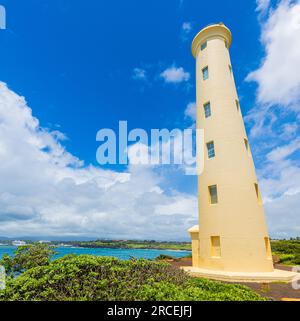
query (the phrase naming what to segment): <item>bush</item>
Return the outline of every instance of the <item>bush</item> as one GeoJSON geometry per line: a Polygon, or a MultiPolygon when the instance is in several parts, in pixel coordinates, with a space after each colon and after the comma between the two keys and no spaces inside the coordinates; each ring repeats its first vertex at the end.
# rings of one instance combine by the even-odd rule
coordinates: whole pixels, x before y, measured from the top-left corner
{"type": "Polygon", "coordinates": [[[280,259],[279,262],[284,264],[291,265],[296,265],[300,264],[300,241],[298,240],[278,240],[276,241],[272,241],[271,243],[274,254],[278,255],[280,259]]]}
{"type": "Polygon", "coordinates": [[[275,253],[294,254],[299,254],[300,256],[300,241],[292,240],[277,240],[271,242],[272,251],[277,252],[275,253]]]}
{"type": "Polygon", "coordinates": [[[288,265],[299,265],[300,263],[300,255],[296,254],[297,255],[291,254],[279,254],[280,259],[279,262],[280,263],[288,265]]]}
{"type": "Polygon", "coordinates": [[[161,254],[154,259],[158,261],[170,260],[174,260],[175,258],[169,255],[161,254]]]}
{"type": "Polygon", "coordinates": [[[66,256],[56,260],[47,265],[31,268],[19,276],[8,280],[6,289],[0,292],[0,300],[17,301],[78,301],[119,300],[123,301],[132,300],[174,300],[178,301],[191,300],[265,300],[247,287],[199,279],[190,278],[184,271],[175,269],[166,263],[146,260],[136,260],[122,261],[115,258],[82,255],[80,256],[66,256]]]}
{"type": "Polygon", "coordinates": [[[35,267],[49,265],[51,257],[56,253],[49,245],[45,244],[35,244],[31,245],[22,246],[18,247],[15,252],[13,257],[8,256],[10,255],[5,254],[0,261],[0,265],[4,266],[7,274],[12,276],[23,272],[27,270],[35,267]]]}

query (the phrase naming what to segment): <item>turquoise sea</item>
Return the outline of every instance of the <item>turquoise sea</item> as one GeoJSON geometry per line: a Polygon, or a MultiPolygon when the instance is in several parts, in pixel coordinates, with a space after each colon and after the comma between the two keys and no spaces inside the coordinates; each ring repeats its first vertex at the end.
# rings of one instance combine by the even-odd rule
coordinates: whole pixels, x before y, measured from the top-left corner
{"type": "MultiPolygon", "coordinates": [[[[177,258],[184,257],[190,254],[192,252],[188,251],[162,250],[150,249],[122,249],[100,248],[90,248],[68,247],[58,247],[54,249],[57,253],[53,258],[55,259],[63,256],[69,254],[73,254],[77,255],[86,254],[100,256],[109,256],[116,257],[123,260],[129,259],[130,257],[150,259],[154,259],[161,254],[169,255],[177,258]]],[[[6,253],[12,256],[17,247],[12,246],[0,246],[0,259],[6,253]]]]}

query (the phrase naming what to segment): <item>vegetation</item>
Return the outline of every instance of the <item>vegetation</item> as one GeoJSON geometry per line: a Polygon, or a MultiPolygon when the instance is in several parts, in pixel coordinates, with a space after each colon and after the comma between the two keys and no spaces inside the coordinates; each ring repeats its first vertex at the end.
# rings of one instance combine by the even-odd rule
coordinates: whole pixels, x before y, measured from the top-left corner
{"type": "MultiPolygon", "coordinates": [[[[191,242],[160,242],[153,240],[106,240],[84,241],[63,241],[57,240],[59,241],[52,241],[51,244],[57,246],[62,244],[76,247],[97,248],[116,248],[139,249],[159,249],[180,250],[191,250],[191,242]]],[[[12,245],[12,240],[1,240],[0,243],[3,245],[12,245]]],[[[30,245],[35,244],[35,242],[31,240],[23,240],[30,245]]]]}
{"type": "MultiPolygon", "coordinates": [[[[133,259],[124,261],[115,258],[86,255],[77,256],[71,255],[51,261],[54,251],[48,244],[36,244],[19,247],[16,251],[14,257],[4,255],[0,262],[5,268],[8,275],[5,290],[0,291],[0,301],[76,301],[88,300],[92,301],[105,300],[166,300],[183,301],[187,300],[204,301],[266,300],[245,286],[189,277],[185,272],[174,268],[165,261],[173,258],[162,254],[154,261],[133,259]]],[[[275,240],[271,242],[273,253],[279,257],[281,263],[293,265],[300,265],[300,239],[296,240],[275,240]]],[[[140,242],[140,246],[149,248],[149,243],[156,248],[170,243],[140,242]]],[[[124,247],[129,247],[134,245],[129,241],[112,242],[110,244],[116,245],[122,243],[124,247]]],[[[172,243],[172,246],[179,247],[183,244],[189,247],[189,243],[172,243]]]]}
{"type": "MultiPolygon", "coordinates": [[[[164,242],[150,241],[118,240],[97,240],[95,241],[74,241],[62,242],[65,244],[75,246],[90,248],[111,248],[144,249],[159,249],[182,250],[191,250],[191,242],[164,242]]],[[[59,242],[55,242],[53,243],[59,244],[59,242]]]]}
{"type": "Polygon", "coordinates": [[[245,286],[224,284],[217,282],[200,279],[193,279],[187,276],[185,272],[173,269],[166,263],[144,260],[122,261],[114,258],[83,255],[81,256],[66,256],[56,260],[45,266],[40,266],[29,269],[20,276],[8,280],[6,290],[0,292],[0,300],[9,300],[26,301],[30,300],[61,301],[86,300],[90,301],[101,300],[173,300],[177,301],[188,300],[264,300],[245,286]]]}
{"type": "Polygon", "coordinates": [[[14,257],[10,257],[8,254],[4,255],[0,261],[0,265],[4,266],[6,271],[7,275],[13,275],[24,272],[24,271],[35,267],[49,265],[50,259],[55,253],[52,248],[45,244],[37,244],[35,245],[31,245],[21,246],[16,249],[14,257]]]}
{"type": "Polygon", "coordinates": [[[155,258],[155,260],[159,261],[163,261],[173,260],[177,259],[173,257],[168,255],[162,254],[159,255],[159,256],[155,258]]]}
{"type": "Polygon", "coordinates": [[[279,258],[279,263],[285,264],[288,265],[299,265],[300,263],[300,240],[298,239],[293,239],[291,240],[272,240],[271,244],[273,255],[277,255],[279,258]]]}
{"type": "Polygon", "coordinates": [[[16,266],[24,272],[19,275],[11,274],[7,281],[6,289],[0,292],[0,301],[62,301],[137,300],[172,300],[176,301],[195,300],[266,300],[245,286],[229,284],[201,279],[195,279],[188,276],[184,271],[172,268],[168,263],[156,261],[143,260],[134,260],[122,261],[115,258],[86,255],[76,256],[66,256],[53,261],[49,259],[50,248],[43,247],[37,245],[27,250],[21,250],[15,255],[22,258],[21,263],[9,265],[14,270],[16,266]],[[29,264],[30,259],[34,261],[29,264]]]}

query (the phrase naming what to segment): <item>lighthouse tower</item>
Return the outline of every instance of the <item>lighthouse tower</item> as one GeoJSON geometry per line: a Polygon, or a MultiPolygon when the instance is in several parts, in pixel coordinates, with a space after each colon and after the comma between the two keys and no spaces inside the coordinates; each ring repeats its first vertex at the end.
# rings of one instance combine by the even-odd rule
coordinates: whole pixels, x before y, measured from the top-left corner
{"type": "Polygon", "coordinates": [[[193,266],[209,270],[236,272],[273,272],[273,265],[270,244],[260,192],[250,148],[243,120],[234,80],[229,51],[231,43],[231,32],[223,23],[206,26],[196,36],[192,45],[192,53],[196,60],[197,110],[197,128],[204,129],[205,143],[205,156],[204,171],[199,177],[199,225],[195,226],[189,230],[192,238],[193,252],[193,266]]]}
{"type": "Polygon", "coordinates": [[[270,244],[260,192],[250,148],[243,120],[233,75],[229,51],[232,39],[230,30],[222,23],[207,26],[198,33],[192,43],[192,53],[196,60],[197,114],[197,128],[204,130],[205,147],[204,170],[199,176],[198,186],[199,192],[199,224],[189,230],[192,240],[192,267],[182,267],[192,275],[230,281],[252,281],[256,282],[289,281],[296,278],[300,279],[299,273],[273,269],[273,264],[270,244]]]}

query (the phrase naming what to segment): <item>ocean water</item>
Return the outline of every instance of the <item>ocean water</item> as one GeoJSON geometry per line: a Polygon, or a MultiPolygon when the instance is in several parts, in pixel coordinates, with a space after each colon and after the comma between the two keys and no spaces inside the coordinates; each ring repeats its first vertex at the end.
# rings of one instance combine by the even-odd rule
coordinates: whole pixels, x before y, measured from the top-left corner
{"type": "MultiPolygon", "coordinates": [[[[169,255],[177,258],[184,257],[190,254],[192,252],[188,251],[162,250],[152,249],[122,249],[100,248],[90,248],[68,247],[58,247],[54,249],[57,253],[53,258],[54,259],[61,257],[68,254],[73,254],[77,255],[86,254],[100,256],[107,256],[116,257],[123,260],[129,259],[130,257],[150,259],[154,259],[161,254],[169,255]]],[[[0,246],[0,259],[5,254],[13,255],[13,254],[17,247],[11,246],[0,246]]]]}

